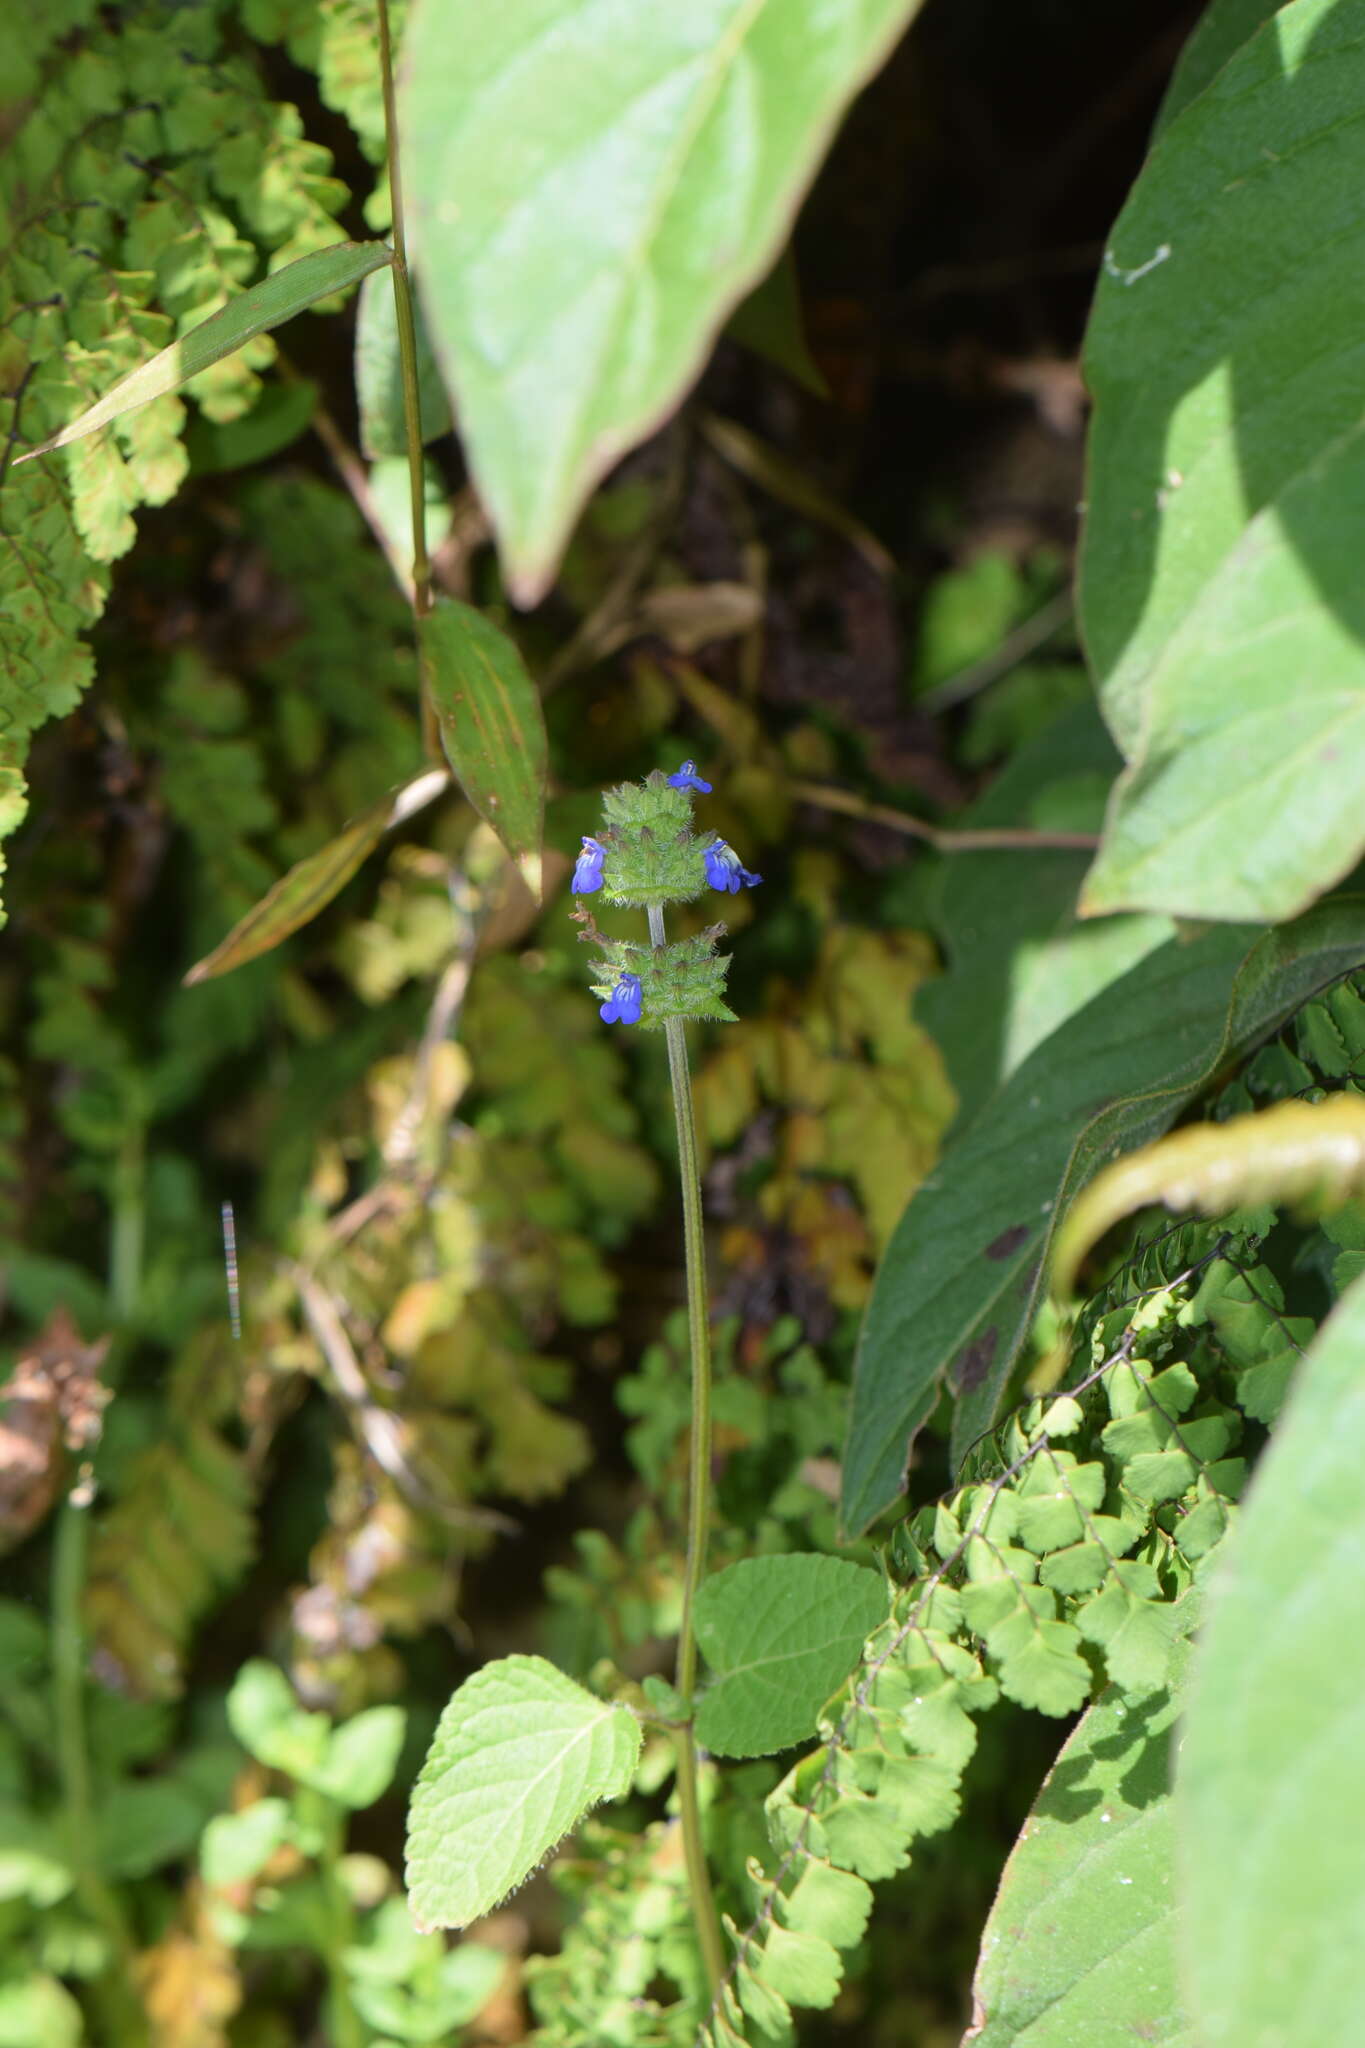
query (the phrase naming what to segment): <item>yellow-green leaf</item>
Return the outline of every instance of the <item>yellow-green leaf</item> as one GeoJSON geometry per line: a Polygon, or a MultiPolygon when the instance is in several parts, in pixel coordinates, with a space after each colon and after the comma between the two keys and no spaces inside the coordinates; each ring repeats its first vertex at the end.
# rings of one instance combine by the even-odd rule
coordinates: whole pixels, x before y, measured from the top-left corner
{"type": "Polygon", "coordinates": [[[1107,1168],[1079,1196],[1058,1236],[1053,1286],[1059,1296],[1069,1295],[1085,1254],[1110,1227],[1135,1210],[1159,1203],[1176,1212],[1195,1210],[1210,1216],[1266,1202],[1296,1204],[1313,1201],[1332,1207],[1365,1188],[1365,1098],[1344,1092],[1317,1103],[1287,1100],[1261,1111],[1215,1123],[1196,1124],[1150,1145],[1107,1168]]]}
{"type": "Polygon", "coordinates": [[[533,895],[540,897],[544,801],[548,751],[540,698],[513,642],[476,608],[452,599],[441,599],[433,611],[418,620],[419,644],[424,678],[439,721],[442,745],[463,790],[517,863],[533,895]]]}
{"type": "Polygon", "coordinates": [[[387,829],[403,820],[437,795],[449,778],[439,768],[413,780],[397,797],[387,796],[365,812],[317,852],[296,863],[238,923],[224,940],[184,975],[186,986],[226,973],[270,951],[320,913],[359,868],[387,829]]]}

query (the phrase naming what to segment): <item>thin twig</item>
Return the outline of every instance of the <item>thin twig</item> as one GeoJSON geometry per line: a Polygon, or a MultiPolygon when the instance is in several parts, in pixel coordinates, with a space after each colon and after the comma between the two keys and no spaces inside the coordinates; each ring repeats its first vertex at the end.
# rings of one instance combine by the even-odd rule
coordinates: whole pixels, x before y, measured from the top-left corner
{"type": "Polygon", "coordinates": [[[884,826],[925,842],[943,853],[1001,850],[1034,851],[1063,850],[1094,850],[1100,842],[1096,834],[1038,831],[1028,828],[949,829],[937,827],[908,813],[870,801],[838,787],[798,780],[789,785],[792,795],[804,802],[884,826]]]}

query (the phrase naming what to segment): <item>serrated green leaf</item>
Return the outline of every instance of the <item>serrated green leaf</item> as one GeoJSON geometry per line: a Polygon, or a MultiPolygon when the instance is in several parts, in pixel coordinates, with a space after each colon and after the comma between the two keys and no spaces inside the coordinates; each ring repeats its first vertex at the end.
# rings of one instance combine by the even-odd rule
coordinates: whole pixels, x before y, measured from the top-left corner
{"type": "Polygon", "coordinates": [[[252,1659],[240,1669],[227,1698],[227,1715],[230,1728],[242,1746],[266,1766],[305,1780],[320,1767],[326,1754],[331,1725],[325,1715],[302,1709],[283,1670],[262,1659],[252,1659]]]}
{"type": "Polygon", "coordinates": [[[1365,87],[1365,36],[1357,10],[1333,0],[1294,0],[1240,47],[1162,135],[1112,234],[1085,352],[1095,402],[1082,584],[1086,633],[1109,723],[1129,759],[1082,902],[1092,911],[1139,908],[1196,917],[1273,919],[1292,915],[1351,868],[1365,845],[1365,684],[1360,586],[1349,536],[1365,502],[1365,449],[1351,375],[1330,369],[1351,359],[1358,344],[1351,291],[1365,250],[1365,208],[1357,200],[1365,157],[1359,126],[1342,115],[1365,87]]]}
{"type": "Polygon", "coordinates": [[[509,589],[525,604],[546,590],[577,511],[595,481],[672,407],[700,370],[724,317],[773,263],[840,115],[916,11],[916,0],[881,0],[833,13],[810,0],[707,0],[676,10],[645,0],[513,0],[491,13],[475,0],[423,0],[406,34],[400,123],[417,274],[431,338],[456,404],[472,468],[500,539],[509,589]]]}
{"type": "Polygon", "coordinates": [[[757,1973],[761,1981],[789,2002],[818,2010],[832,2006],[840,1988],[842,1968],[836,1948],[823,1935],[808,1930],[795,1931],[774,1923],[767,1932],[757,1973]]]}
{"type": "MultiPolygon", "coordinates": [[[[362,283],[357,310],[355,346],[355,378],[362,450],[370,460],[406,455],[406,430],[393,279],[376,273],[362,283]]],[[[414,315],[421,438],[424,445],[452,431],[450,405],[431,349],[419,306],[414,302],[414,315]]]]}
{"type": "Polygon", "coordinates": [[[715,1676],[701,1698],[696,1719],[697,1740],[708,1749],[730,1757],[773,1754],[813,1735],[820,1709],[858,1663],[866,1637],[886,1616],[889,1595],[878,1573],[830,1555],[801,1554],[744,1560],[706,1579],[696,1602],[696,1638],[715,1676]]]}
{"type": "Polygon", "coordinates": [[[1352,2048],[1359,2035],[1358,1933],[1365,1920],[1365,1856],[1356,1817],[1365,1805],[1365,1749],[1360,1740],[1365,1584],[1359,1565],[1365,1530],[1360,1474],[1365,1456],[1365,1283],[1357,1281],[1312,1345],[1213,1583],[1204,1637],[1195,1663],[1175,1785],[1188,1991],[1205,2048],[1264,2048],[1286,2043],[1352,2048]]]}
{"type": "Polygon", "coordinates": [[[1163,945],[1037,1047],[918,1190],[887,1247],[861,1333],[843,1475],[842,1515],[848,1531],[861,1530],[898,1495],[912,1439],[932,1409],[944,1378],[959,1391],[952,1447],[957,1458],[991,1424],[1040,1297],[1043,1266],[1054,1231],[1080,1188],[1116,1155],[1163,1132],[1224,1062],[1277,1028],[1305,999],[1355,965],[1365,948],[1365,902],[1342,896],[1269,935],[1236,928],[1213,929],[1163,945]]]}
{"type": "Polygon", "coordinates": [[[333,1730],[320,1766],[305,1781],[345,1805],[357,1809],[372,1805],[388,1789],[399,1759],[407,1722],[403,1709],[394,1705],[379,1705],[359,1713],[333,1730]]]}
{"type": "Polygon", "coordinates": [[[984,1936],[974,1986],[974,2048],[1123,2048],[1138,2040],[1165,2048],[1194,2048],[1179,2006],[1174,1929],[1174,1838],[1167,1773],[1179,1697],[1164,1690],[1127,1702],[1112,1688],[1089,1710],[1062,1750],[1011,1853],[984,1936]]]}
{"type": "Polygon", "coordinates": [[[796,1932],[818,1932],[837,1948],[849,1948],[862,1938],[871,1908],[872,1894],[866,1882],[852,1872],[838,1869],[823,1861],[811,1859],[806,1862],[791,1893],[777,1897],[776,1910],[785,1925],[796,1932]]]}
{"type": "Polygon", "coordinates": [[[497,834],[537,899],[541,892],[541,857],[548,748],[540,697],[513,642],[477,609],[453,599],[439,598],[435,609],[417,621],[423,675],[439,722],[443,750],[466,795],[497,834]]]}
{"type": "Polygon", "coordinates": [[[391,826],[410,815],[446,787],[447,777],[439,770],[415,779],[404,791],[381,799],[317,852],[296,863],[238,923],[213,951],[188,970],[183,982],[187,987],[227,972],[269,952],[319,914],[338,895],[391,826]]]}
{"type": "Polygon", "coordinates": [[[392,259],[387,244],[339,242],[300,258],[234,296],[221,310],[121,379],[95,403],[43,443],[16,459],[23,463],[77,441],[155,399],[179,390],[192,378],[306,308],[345,289],[392,259]]]}
{"type": "Polygon", "coordinates": [[[457,1690],[442,1715],[413,1795],[408,1827],[407,1884],[414,1917],[423,1928],[460,1927],[488,1911],[517,1887],[591,1807],[629,1791],[641,1747],[641,1725],[623,1708],[597,1699],[539,1657],[513,1656],[490,1663],[457,1690]]]}

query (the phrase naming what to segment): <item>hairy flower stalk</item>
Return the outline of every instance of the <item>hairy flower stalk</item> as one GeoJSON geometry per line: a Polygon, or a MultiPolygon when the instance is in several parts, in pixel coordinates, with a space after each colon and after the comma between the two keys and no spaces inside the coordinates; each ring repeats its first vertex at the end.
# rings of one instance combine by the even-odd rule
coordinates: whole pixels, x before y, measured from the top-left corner
{"type": "MultiPolygon", "coordinates": [[[[712,788],[689,759],[669,777],[656,770],[642,783],[607,791],[600,837],[584,836],[571,887],[579,895],[599,893],[609,903],[646,909],[649,945],[607,939],[585,908],[574,913],[604,958],[596,987],[604,1022],[664,1029],[677,1131],[683,1213],[691,1374],[691,1407],[686,1558],[676,1671],[677,1690],[690,1704],[696,1680],[695,1604],[706,1561],[711,1443],[710,1328],[696,1131],[684,1027],[687,1018],[734,1020],[723,994],[729,959],[714,950],[726,927],[717,923],[691,938],[668,942],[664,925],[665,905],[693,900],[709,887],[729,894],[762,879],[744,868],[731,848],[715,834],[694,834],[691,793],[709,794],[712,788]]],[[[678,1799],[693,1914],[712,1998],[724,1976],[724,1954],[702,1839],[696,1748],[690,1724],[677,1731],[678,1799]]]]}

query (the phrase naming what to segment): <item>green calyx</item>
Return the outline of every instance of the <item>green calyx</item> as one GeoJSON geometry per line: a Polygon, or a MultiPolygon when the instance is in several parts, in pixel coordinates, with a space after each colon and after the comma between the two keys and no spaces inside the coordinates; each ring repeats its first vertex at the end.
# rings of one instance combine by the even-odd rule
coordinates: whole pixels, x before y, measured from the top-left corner
{"type": "MultiPolygon", "coordinates": [[[[701,846],[693,832],[692,798],[688,792],[671,787],[661,772],[654,771],[640,784],[625,784],[603,793],[604,826],[601,837],[607,851],[602,893],[609,902],[626,907],[647,908],[694,900],[706,886],[705,866],[701,846]]],[[[690,1011],[684,1014],[706,1014],[710,1012],[690,1011]]]]}
{"type": "Polygon", "coordinates": [[[604,956],[592,989],[603,1001],[609,998],[621,973],[633,974],[640,980],[642,1004],[640,1027],[659,1029],[670,1019],[737,1021],[723,997],[730,956],[716,954],[715,946],[727,927],[718,923],[691,937],[675,941],[661,948],[609,939],[599,933],[589,913],[581,911],[576,914],[586,928],[581,937],[599,946],[604,956]]]}

